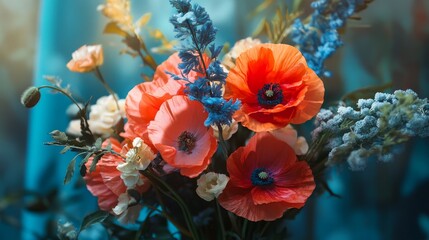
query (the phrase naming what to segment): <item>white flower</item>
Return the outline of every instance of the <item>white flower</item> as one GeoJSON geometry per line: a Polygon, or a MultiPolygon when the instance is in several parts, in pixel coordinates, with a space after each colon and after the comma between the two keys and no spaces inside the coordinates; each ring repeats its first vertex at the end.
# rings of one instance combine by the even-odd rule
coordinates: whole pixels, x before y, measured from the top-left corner
{"type": "Polygon", "coordinates": [[[287,125],[287,126],[283,128],[270,131],[271,134],[280,140],[285,142],[294,149],[296,155],[303,155],[307,153],[308,149],[309,148],[305,138],[301,136],[299,137],[298,138],[297,132],[291,125],[287,125]]]}
{"type": "MultiPolygon", "coordinates": [[[[233,134],[237,132],[238,128],[238,123],[234,120],[233,119],[230,125],[221,125],[222,129],[222,136],[224,140],[227,140],[231,138],[233,134]]],[[[213,134],[217,139],[219,139],[219,131],[217,126],[213,125],[210,126],[214,129],[213,134]]]]}
{"type": "Polygon", "coordinates": [[[145,170],[149,166],[150,162],[154,159],[156,155],[152,151],[148,145],[144,143],[142,139],[136,137],[133,141],[133,147],[126,154],[126,161],[118,165],[117,168],[121,173],[121,178],[124,182],[128,189],[134,188],[136,185],[140,186],[144,183],[138,170],[145,170]]]}
{"type": "Polygon", "coordinates": [[[218,197],[226,186],[230,178],[223,174],[213,173],[215,172],[209,172],[209,173],[201,175],[197,182],[198,188],[197,186],[196,192],[201,198],[207,201],[212,201],[213,199],[218,197]]]}
{"type": "Polygon", "coordinates": [[[141,186],[140,185],[144,184],[142,178],[141,180],[140,174],[133,163],[131,162],[126,162],[118,165],[117,168],[121,173],[121,178],[124,182],[128,189],[134,188],[137,185],[141,186]]]}
{"type": "Polygon", "coordinates": [[[135,203],[135,199],[128,196],[128,193],[123,193],[119,196],[118,201],[118,203],[112,210],[114,214],[118,215],[122,214],[126,209],[127,211],[128,206],[133,199],[135,203]]]}
{"type": "MultiPolygon", "coordinates": [[[[113,95],[105,96],[98,99],[95,105],[91,106],[88,122],[90,130],[95,134],[97,134],[106,137],[110,136],[113,132],[113,128],[121,119],[125,117],[125,100],[121,98],[118,102],[120,110],[117,106],[113,95]]],[[[68,133],[74,135],[79,136],[81,135],[80,130],[80,120],[72,120],[69,124],[67,131],[68,133]]]]}
{"type": "Polygon", "coordinates": [[[118,203],[112,210],[115,215],[119,216],[118,219],[121,223],[134,223],[138,217],[142,208],[143,207],[139,204],[135,204],[137,203],[135,199],[134,198],[129,196],[128,193],[123,193],[119,196],[118,201],[118,203]]]}
{"type": "Polygon", "coordinates": [[[69,125],[66,130],[66,132],[72,135],[77,136],[81,136],[81,131],[80,120],[74,120],[70,121],[69,125]]]}
{"type": "Polygon", "coordinates": [[[110,96],[105,96],[98,99],[95,105],[91,106],[91,111],[89,117],[88,123],[89,123],[90,130],[94,133],[102,135],[109,135],[113,132],[113,128],[121,119],[125,117],[125,101],[126,100],[122,99],[118,101],[119,107],[121,109],[118,109],[113,95],[108,95],[110,96]]]}
{"type": "Polygon", "coordinates": [[[230,69],[234,68],[236,59],[238,58],[240,54],[249,49],[261,43],[262,42],[258,39],[253,39],[249,36],[248,38],[237,41],[231,49],[224,57],[222,64],[229,69],[230,69]]]}

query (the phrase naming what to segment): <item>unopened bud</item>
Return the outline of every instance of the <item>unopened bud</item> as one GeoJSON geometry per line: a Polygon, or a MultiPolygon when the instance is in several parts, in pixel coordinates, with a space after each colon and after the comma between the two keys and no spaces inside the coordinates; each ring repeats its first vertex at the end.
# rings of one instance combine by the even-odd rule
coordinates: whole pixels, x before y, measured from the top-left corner
{"type": "Polygon", "coordinates": [[[21,104],[28,108],[31,108],[35,106],[39,101],[41,97],[41,95],[39,89],[36,87],[32,86],[25,90],[21,97],[21,104]]]}

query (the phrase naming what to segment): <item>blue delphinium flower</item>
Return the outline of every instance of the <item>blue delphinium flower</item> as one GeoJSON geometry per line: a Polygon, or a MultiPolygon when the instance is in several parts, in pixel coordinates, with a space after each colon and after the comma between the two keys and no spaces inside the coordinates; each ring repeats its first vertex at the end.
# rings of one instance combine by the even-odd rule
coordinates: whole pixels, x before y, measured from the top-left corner
{"type": "Polygon", "coordinates": [[[309,23],[304,25],[300,19],[296,19],[293,24],[291,33],[292,41],[297,44],[300,50],[307,61],[310,68],[311,68],[320,76],[331,77],[331,72],[325,69],[324,64],[325,60],[333,54],[343,43],[340,38],[337,29],[343,27],[347,19],[354,13],[357,6],[363,4],[364,0],[319,0],[311,3],[311,6],[314,10],[309,23]]]}
{"type": "Polygon", "coordinates": [[[429,104],[427,99],[422,99],[418,98],[417,94],[411,90],[397,90],[393,94],[385,93],[376,93],[374,99],[362,99],[358,100],[356,109],[349,107],[340,106],[334,111],[332,110],[322,109],[316,117],[316,129],[312,132],[314,140],[324,134],[330,137],[326,145],[329,151],[328,160],[328,164],[332,164],[338,162],[347,161],[352,170],[359,170],[364,168],[369,157],[375,157],[384,162],[393,159],[394,149],[393,147],[408,140],[412,137],[429,137],[429,104]]]}
{"type": "Polygon", "coordinates": [[[170,0],[171,5],[176,9],[178,13],[173,15],[170,20],[174,27],[175,37],[181,40],[181,44],[178,48],[180,57],[182,61],[178,66],[182,73],[182,77],[169,73],[176,80],[180,79],[188,82],[185,92],[191,100],[200,101],[208,113],[208,117],[205,123],[206,126],[213,125],[230,124],[232,120],[232,114],[239,109],[240,101],[226,101],[222,96],[222,89],[227,76],[217,59],[223,47],[217,46],[213,43],[217,31],[205,9],[197,4],[191,4],[190,0],[170,0]],[[200,73],[202,76],[192,82],[186,76],[192,71],[200,73]],[[203,57],[203,54],[208,47],[211,60],[209,65],[203,57]]]}

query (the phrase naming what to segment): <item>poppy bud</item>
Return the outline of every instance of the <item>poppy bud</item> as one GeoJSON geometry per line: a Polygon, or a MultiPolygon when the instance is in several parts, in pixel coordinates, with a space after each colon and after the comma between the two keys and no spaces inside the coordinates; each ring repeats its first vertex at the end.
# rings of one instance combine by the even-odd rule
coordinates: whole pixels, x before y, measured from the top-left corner
{"type": "Polygon", "coordinates": [[[21,104],[26,107],[29,108],[31,108],[35,106],[39,101],[41,97],[41,94],[38,88],[33,86],[32,86],[27,89],[24,92],[21,97],[21,104]]]}

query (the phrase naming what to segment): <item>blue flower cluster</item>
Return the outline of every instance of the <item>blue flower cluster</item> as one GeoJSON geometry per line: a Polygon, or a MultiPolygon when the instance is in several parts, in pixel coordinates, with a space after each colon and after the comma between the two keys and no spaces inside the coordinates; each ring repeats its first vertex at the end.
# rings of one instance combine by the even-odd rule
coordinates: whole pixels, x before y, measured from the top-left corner
{"type": "Polygon", "coordinates": [[[320,76],[331,77],[331,72],[325,69],[324,64],[325,60],[333,54],[343,43],[341,40],[337,29],[343,26],[348,18],[353,14],[358,6],[364,3],[364,0],[319,0],[311,3],[311,6],[314,10],[309,23],[303,24],[300,19],[296,19],[293,24],[291,32],[292,41],[297,44],[300,50],[307,61],[310,68],[312,69],[320,76]]]}
{"type": "Polygon", "coordinates": [[[376,93],[374,99],[359,99],[356,110],[351,107],[345,106],[339,106],[336,111],[322,109],[316,117],[316,124],[317,128],[313,131],[313,140],[322,136],[327,136],[329,140],[326,146],[330,151],[328,157],[328,164],[331,164],[347,160],[352,170],[359,170],[364,168],[369,157],[375,156],[381,161],[388,161],[393,158],[394,146],[416,136],[421,137],[429,137],[429,104],[427,99],[422,99],[418,98],[417,94],[411,90],[397,90],[393,94],[383,93],[376,93]]]}
{"type": "Polygon", "coordinates": [[[191,100],[196,100],[201,102],[208,113],[208,117],[205,122],[205,126],[214,125],[230,124],[232,119],[232,115],[240,106],[240,102],[231,100],[227,101],[222,97],[223,93],[222,90],[227,76],[217,58],[223,47],[217,46],[213,43],[217,31],[204,8],[196,4],[191,4],[190,0],[170,0],[171,5],[176,9],[178,13],[173,15],[170,20],[174,27],[175,37],[182,41],[178,49],[180,57],[182,61],[178,67],[182,72],[182,76],[171,74],[175,80],[181,79],[187,81],[187,88],[185,91],[191,100]],[[187,76],[192,71],[199,73],[201,76],[194,81],[190,81],[187,76]],[[210,65],[205,60],[203,55],[208,47],[210,54],[210,65]]]}

